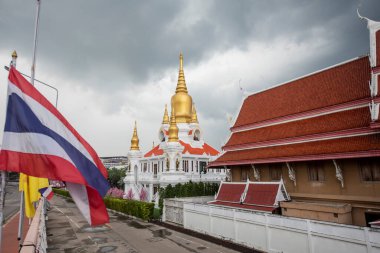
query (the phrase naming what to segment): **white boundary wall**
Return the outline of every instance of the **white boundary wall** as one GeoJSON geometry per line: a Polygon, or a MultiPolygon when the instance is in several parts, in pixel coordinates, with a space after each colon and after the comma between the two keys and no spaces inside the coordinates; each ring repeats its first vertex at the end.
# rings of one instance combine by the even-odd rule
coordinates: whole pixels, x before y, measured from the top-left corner
{"type": "Polygon", "coordinates": [[[380,253],[380,229],[376,229],[338,224],[304,219],[293,218],[259,212],[255,212],[194,203],[183,203],[183,224],[185,228],[193,230],[254,248],[262,251],[273,252],[327,253],[331,252],[358,253],[380,253]]]}

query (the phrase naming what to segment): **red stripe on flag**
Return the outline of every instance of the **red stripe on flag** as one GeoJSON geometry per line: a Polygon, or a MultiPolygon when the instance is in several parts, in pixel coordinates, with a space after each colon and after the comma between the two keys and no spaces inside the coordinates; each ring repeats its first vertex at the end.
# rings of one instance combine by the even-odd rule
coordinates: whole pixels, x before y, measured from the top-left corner
{"type": "Polygon", "coordinates": [[[84,178],[74,165],[62,158],[57,156],[52,155],[34,154],[17,152],[5,150],[1,150],[0,161],[0,170],[4,170],[24,173],[28,175],[32,175],[36,177],[42,177],[51,179],[55,180],[68,181],[75,183],[82,184],[87,184],[84,178]],[[66,168],[64,169],[55,169],[53,168],[66,168]],[[19,169],[22,168],[22,171],[19,169]]]}
{"type": "Polygon", "coordinates": [[[94,189],[88,186],[86,186],[87,193],[88,197],[90,211],[91,219],[91,226],[93,226],[100,225],[105,223],[109,223],[109,218],[104,201],[103,200],[99,193],[94,189]]]}

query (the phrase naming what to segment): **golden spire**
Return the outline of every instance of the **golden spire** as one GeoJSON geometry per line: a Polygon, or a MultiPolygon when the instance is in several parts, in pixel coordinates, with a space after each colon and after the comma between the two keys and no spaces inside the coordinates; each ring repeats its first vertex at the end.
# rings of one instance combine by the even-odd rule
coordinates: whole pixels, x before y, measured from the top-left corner
{"type": "Polygon", "coordinates": [[[197,115],[194,103],[192,105],[192,112],[191,123],[199,123],[197,117],[197,115]]]}
{"type": "Polygon", "coordinates": [[[135,124],[133,134],[131,141],[131,146],[130,150],[140,150],[139,147],[139,139],[138,139],[136,122],[135,120],[135,124]]]}
{"type": "Polygon", "coordinates": [[[171,101],[171,105],[175,112],[176,122],[181,123],[190,123],[191,119],[191,114],[192,100],[191,96],[188,95],[185,79],[183,67],[183,56],[181,52],[180,56],[180,60],[179,73],[178,80],[176,88],[175,95],[172,96],[171,101]]]}
{"type": "Polygon", "coordinates": [[[179,130],[176,123],[176,119],[175,115],[174,108],[172,108],[170,120],[170,123],[168,137],[168,142],[178,142],[178,132],[179,130]]]}
{"type": "Polygon", "coordinates": [[[178,80],[176,89],[176,93],[181,92],[188,93],[186,85],[184,73],[183,66],[183,56],[181,52],[180,54],[180,64],[178,80]]]}
{"type": "Polygon", "coordinates": [[[12,54],[12,58],[17,58],[17,52],[14,50],[12,54]]]}
{"type": "Polygon", "coordinates": [[[169,124],[170,122],[169,123],[169,118],[167,109],[167,105],[165,103],[165,109],[163,119],[162,124],[169,124]]]}

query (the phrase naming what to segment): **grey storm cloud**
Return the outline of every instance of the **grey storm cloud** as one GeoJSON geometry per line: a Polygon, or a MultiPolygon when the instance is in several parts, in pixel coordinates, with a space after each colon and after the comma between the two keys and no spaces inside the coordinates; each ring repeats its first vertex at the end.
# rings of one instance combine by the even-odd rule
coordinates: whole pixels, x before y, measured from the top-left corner
{"type": "MultiPolygon", "coordinates": [[[[78,0],[42,0],[39,35],[37,77],[47,69],[61,80],[68,78],[85,90],[89,90],[104,97],[103,114],[116,114],[123,110],[135,112],[139,109],[126,106],[124,93],[140,91],[166,77],[171,70],[169,88],[173,93],[176,80],[179,52],[183,51],[185,59],[185,74],[188,81],[192,71],[212,58],[234,49],[248,53],[253,43],[266,45],[268,52],[278,43],[285,40],[296,45],[308,45],[317,40],[325,41],[320,48],[310,48],[309,58],[298,65],[275,65],[269,72],[261,73],[252,68],[248,70],[255,74],[255,78],[242,80],[241,86],[249,91],[267,87],[370,52],[367,25],[357,17],[355,9],[359,8],[361,14],[375,20],[380,20],[380,1],[376,0],[359,1],[353,0],[322,0],[318,1],[300,0],[269,0],[265,1],[241,0],[236,1],[224,0],[204,1],[166,0],[131,1],[119,0],[106,1],[94,0],[90,1],[78,0]]],[[[9,53],[15,48],[21,57],[31,62],[34,20],[35,16],[35,1],[16,0],[0,0],[0,58],[3,65],[9,64],[9,53]]],[[[225,80],[219,80],[212,84],[200,81],[196,83],[187,82],[201,118],[211,121],[203,123],[214,127],[224,120],[226,114],[235,112],[242,98],[242,93],[239,88],[239,81],[242,77],[238,74],[231,72],[225,80]],[[237,89],[219,89],[221,85],[232,85],[237,89]]],[[[219,139],[226,134],[225,125],[223,129],[207,130],[212,136],[212,143],[219,148],[219,139]]],[[[141,101],[142,114],[150,101],[141,101]]],[[[231,62],[235,69],[239,67],[240,62],[231,62]]],[[[157,132],[157,126],[152,127],[152,132],[157,132]]],[[[30,71],[21,65],[22,70],[30,71]]],[[[287,59],[280,59],[283,63],[287,59]]]]}

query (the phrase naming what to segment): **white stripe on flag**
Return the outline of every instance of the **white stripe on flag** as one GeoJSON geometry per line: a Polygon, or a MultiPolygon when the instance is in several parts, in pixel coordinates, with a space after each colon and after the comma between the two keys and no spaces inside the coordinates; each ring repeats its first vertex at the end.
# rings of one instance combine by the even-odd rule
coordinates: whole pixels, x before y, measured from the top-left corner
{"type": "Polygon", "coordinates": [[[16,86],[12,82],[8,81],[9,82],[8,97],[12,93],[14,93],[21,97],[34,113],[41,122],[45,126],[49,128],[58,134],[72,144],[76,148],[96,166],[90,154],[85,148],[67,127],[53,114],[43,106],[32,98],[24,93],[16,86]]]}
{"type": "Polygon", "coordinates": [[[36,133],[32,133],[28,132],[26,133],[4,132],[3,137],[3,144],[2,149],[17,152],[28,153],[33,154],[52,155],[60,157],[68,161],[75,167],[75,165],[65,151],[55,140],[48,136],[43,134],[36,133]]]}
{"type": "Polygon", "coordinates": [[[66,186],[69,191],[71,196],[76,204],[78,208],[89,224],[92,224],[91,220],[90,209],[87,191],[85,185],[82,185],[74,183],[66,182],[66,186]]]}

